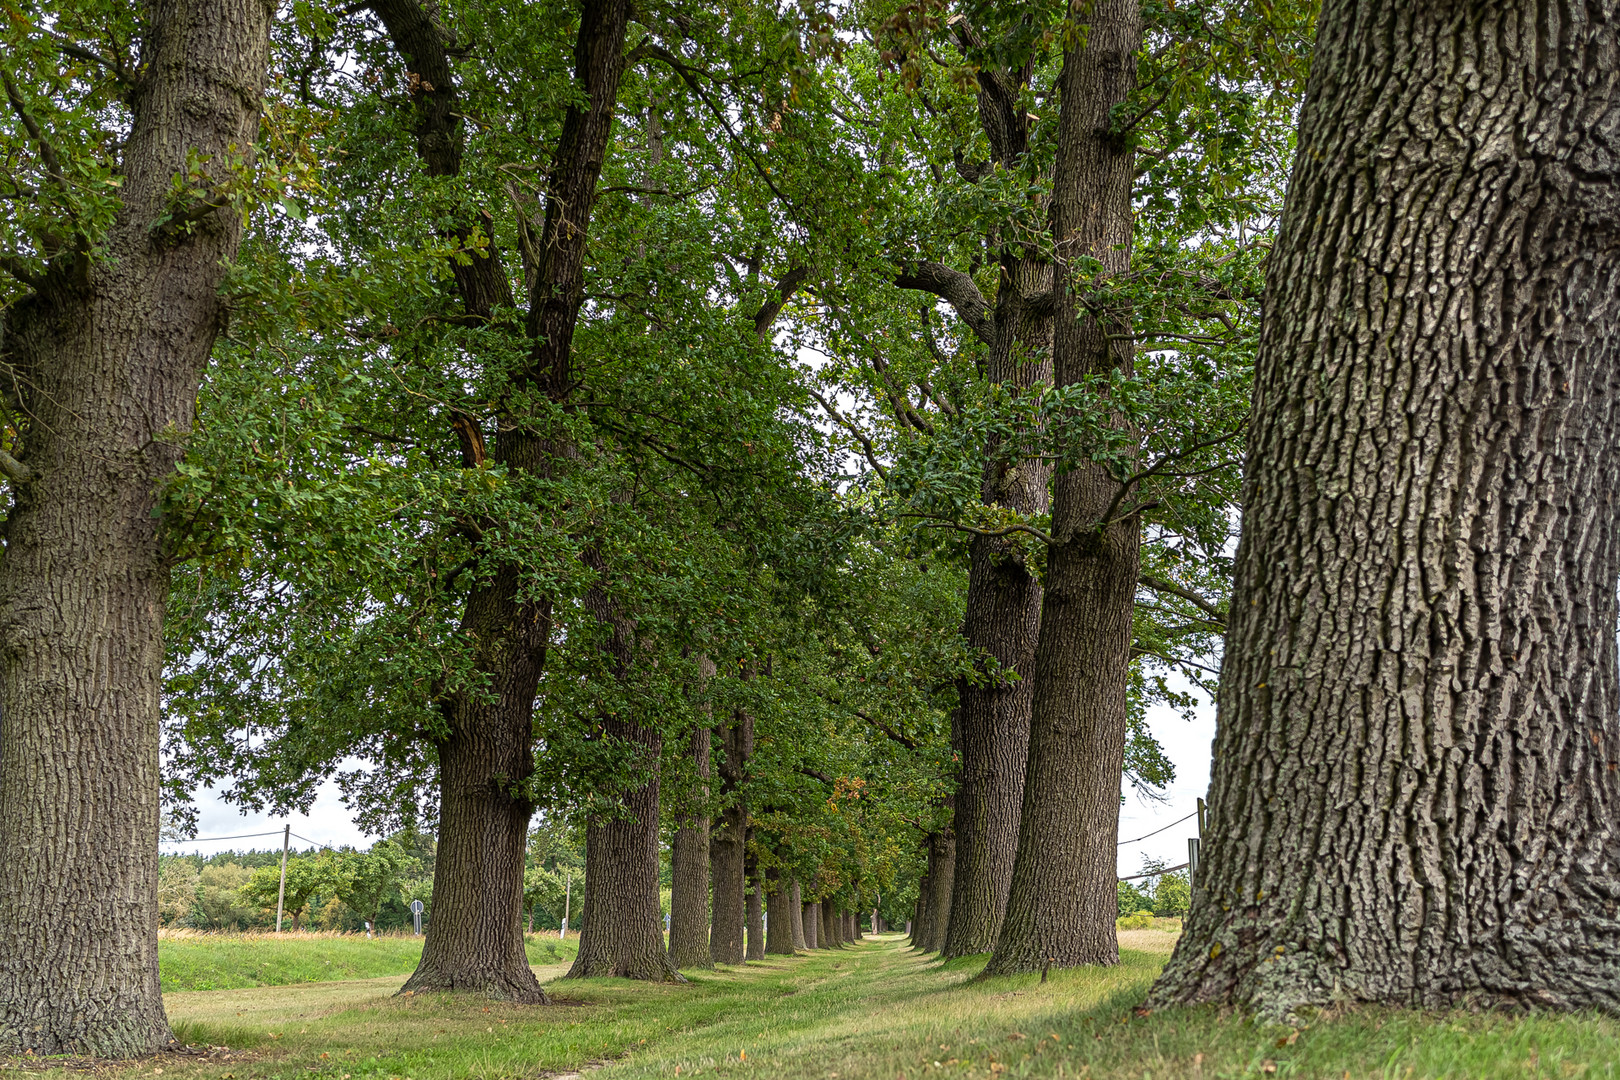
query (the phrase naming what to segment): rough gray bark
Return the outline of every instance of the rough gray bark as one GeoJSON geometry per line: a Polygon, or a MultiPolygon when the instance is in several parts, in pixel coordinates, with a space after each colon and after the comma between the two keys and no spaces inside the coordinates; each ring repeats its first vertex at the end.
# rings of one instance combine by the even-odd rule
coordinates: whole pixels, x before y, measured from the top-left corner
{"type": "MultiPolygon", "coordinates": [[[[669,953],[671,963],[677,968],[712,967],[714,963],[709,946],[709,924],[710,854],[709,819],[706,814],[684,817],[672,840],[671,851],[672,884],[669,953]]],[[[691,751],[700,786],[695,795],[700,805],[707,802],[710,765],[710,730],[702,726],[691,733],[691,751]]]]}
{"type": "MultiPolygon", "coordinates": [[[[467,991],[512,1001],[546,1002],[546,997],[528,964],[521,930],[523,868],[531,804],[490,781],[492,763],[498,775],[527,776],[534,764],[527,732],[519,739],[510,725],[500,723],[503,702],[513,689],[507,686],[497,700],[484,702],[482,711],[472,701],[456,716],[467,723],[439,746],[440,829],[435,858],[433,917],[427,929],[421,961],[401,991],[467,991]]],[[[511,665],[505,669],[522,683],[539,676],[522,665],[511,665]]]]}
{"type": "MultiPolygon", "coordinates": [[[[497,694],[457,693],[440,702],[447,730],[437,745],[440,818],[438,856],[435,863],[434,914],[418,967],[401,991],[447,990],[477,992],[509,1000],[544,1001],[544,994],[528,966],[522,938],[512,912],[521,908],[523,854],[533,806],[515,790],[533,771],[530,717],[549,642],[550,608],[546,600],[519,598],[520,568],[507,565],[472,591],[463,615],[462,630],[479,642],[476,665],[489,675],[497,694]]],[[[413,97],[418,153],[429,176],[454,177],[461,172],[465,137],[460,118],[459,91],[440,27],[418,0],[378,0],[372,5],[400,56],[419,77],[413,97]]],[[[466,313],[485,319],[515,301],[498,255],[492,252],[453,266],[457,288],[466,313]]],[[[455,426],[467,465],[477,464],[469,419],[455,426]]],[[[458,240],[482,226],[469,209],[466,220],[449,231],[458,240]]],[[[511,446],[508,439],[497,442],[497,456],[511,446]]]]}
{"type": "Polygon", "coordinates": [[[954,898],[954,880],[956,857],[956,843],[953,829],[929,834],[929,869],[926,881],[927,889],[927,928],[918,935],[918,947],[930,952],[943,951],[954,898]]]}
{"type": "MultiPolygon", "coordinates": [[[[958,681],[959,713],[953,718],[960,765],[955,794],[955,870],[939,950],[952,957],[988,952],[994,946],[1004,915],[1018,833],[1028,749],[1035,657],[1042,599],[1041,580],[1027,563],[1019,541],[975,535],[970,545],[970,568],[963,627],[966,647],[978,657],[979,677],[958,681]]],[[[984,304],[970,280],[947,290],[929,289],[950,297],[988,346],[981,372],[986,381],[1021,390],[1051,383],[1052,310],[1045,300],[1052,287],[1053,266],[1036,246],[992,232],[986,239],[1000,262],[993,317],[981,315],[984,304]],[[972,290],[965,304],[959,293],[972,290]]],[[[1018,86],[1028,81],[1030,71],[1010,72],[984,68],[979,71],[978,110],[994,162],[1009,170],[1026,169],[1032,118],[1020,102],[1018,86]]],[[[999,435],[986,443],[980,495],[985,505],[1007,507],[1027,520],[1047,512],[1050,466],[1038,459],[1009,455],[999,435]]],[[[902,284],[929,288],[930,280],[901,278],[902,284]]],[[[958,33],[971,36],[964,21],[958,33]]]]}
{"type": "Polygon", "coordinates": [[[755,855],[750,851],[745,854],[746,904],[746,960],[762,960],[766,954],[761,881],[755,855]]]}
{"type": "Polygon", "coordinates": [[[917,899],[914,906],[912,921],[908,924],[911,948],[922,948],[922,941],[927,937],[927,924],[930,913],[928,902],[930,876],[926,872],[919,882],[917,899]]]}
{"type": "Polygon", "coordinates": [[[831,901],[824,899],[819,903],[820,925],[820,947],[827,949],[838,948],[843,944],[837,929],[838,920],[836,915],[835,906],[831,901]]]}
{"type": "MultiPolygon", "coordinates": [[[[665,952],[658,882],[658,788],[655,765],[649,768],[655,778],[622,796],[629,818],[590,821],[587,826],[586,866],[590,884],[584,903],[578,954],[568,973],[569,978],[610,976],[662,981],[681,980],[665,952]]],[[[610,717],[603,719],[609,737],[640,743],[647,762],[656,762],[660,739],[648,729],[610,717]]]]}
{"type": "MultiPolygon", "coordinates": [[[[636,771],[647,777],[646,782],[619,795],[625,814],[611,818],[590,818],[586,831],[586,864],[590,885],[576,960],[568,973],[569,978],[608,976],[664,981],[682,981],[666,950],[660,901],[659,852],[661,733],[614,712],[598,717],[603,737],[625,747],[635,754],[636,771]]],[[[585,552],[583,561],[601,576],[586,592],[583,606],[610,631],[603,648],[608,669],[622,682],[631,674],[638,653],[636,624],[615,601],[606,563],[593,547],[585,552]]]]}
{"type": "Polygon", "coordinates": [[[804,908],[800,883],[797,879],[793,879],[790,893],[790,911],[792,923],[793,947],[795,951],[801,951],[809,948],[806,938],[804,918],[804,908]]]}
{"type": "Polygon", "coordinates": [[[1616,3],[1411,5],[1378,0],[1335,0],[1324,8],[1286,211],[1270,264],[1230,627],[1227,635],[1208,829],[1191,921],[1151,1000],[1234,1002],[1274,1015],[1333,999],[1420,1006],[1620,1008],[1620,843],[1617,839],[1616,586],[1620,565],[1613,483],[1620,470],[1620,248],[1613,242],[1620,215],[1620,90],[1615,81],[1616,3]]]}
{"type": "MultiPolygon", "coordinates": [[[[1005,921],[986,974],[1003,974],[1055,965],[1117,963],[1115,868],[1119,792],[1127,725],[1127,677],[1138,566],[1139,523],[1113,474],[1099,464],[1084,464],[1059,474],[1054,481],[1052,523],[1035,671],[1030,748],[1018,845],[1005,921]]],[[[1133,158],[1129,141],[1109,134],[1112,111],[1133,90],[1143,26],[1138,0],[1100,0],[1086,9],[1084,39],[1067,50],[1058,83],[1061,99],[1051,218],[1056,251],[1054,364],[1057,383],[1068,387],[1090,376],[1132,369],[1128,316],[1090,312],[1067,268],[1082,256],[1097,258],[1106,274],[1129,271],[1133,158]]]]}
{"type": "Polygon", "coordinates": [[[793,927],[793,913],[797,906],[793,900],[791,886],[784,888],[777,867],[771,867],[765,873],[765,884],[766,927],[764,951],[768,955],[792,955],[795,950],[793,927]]]}
{"type": "Polygon", "coordinates": [[[716,963],[741,964],[746,956],[744,936],[746,874],[745,851],[747,816],[741,789],[746,776],[747,763],[753,752],[753,721],[747,712],[738,709],[731,724],[720,730],[721,756],[719,767],[723,805],[719,826],[712,837],[710,858],[713,882],[712,917],[710,940],[711,957],[716,963]]]}
{"type": "MultiPolygon", "coordinates": [[[[473,644],[473,665],[497,692],[452,691],[441,702],[446,731],[437,748],[441,764],[441,853],[435,868],[435,913],[421,962],[405,989],[477,990],[513,1000],[544,1000],[524,957],[520,931],[522,854],[530,808],[520,792],[532,769],[532,711],[550,637],[551,602],[525,586],[525,567],[507,563],[473,585],[459,630],[473,644]]],[[[607,152],[624,60],[628,5],[624,0],[586,0],[574,49],[575,75],[583,99],[567,109],[551,164],[544,221],[523,333],[528,358],[515,377],[525,391],[560,404],[573,390],[572,340],[584,293],[585,252],[598,179],[607,152]]],[[[465,144],[457,85],[439,23],[419,0],[370,0],[396,48],[416,76],[412,91],[418,153],[431,176],[458,176],[465,144]]],[[[527,415],[503,411],[490,458],[517,474],[552,475],[573,454],[565,439],[527,415]]],[[[482,320],[514,301],[497,253],[485,251],[451,267],[466,312],[482,320]]],[[[457,413],[450,418],[468,468],[483,465],[485,442],[474,418],[457,413]]],[[[451,223],[448,235],[459,239],[484,226],[470,209],[466,220],[451,223]]]]}
{"type": "MultiPolygon", "coordinates": [[[[171,573],[157,497],[183,451],[175,433],[190,431],[201,376],[226,314],[220,289],[242,234],[238,209],[191,205],[172,221],[171,184],[187,171],[188,155],[219,166],[253,146],[268,62],[270,9],[259,0],[149,1],[142,6],[138,74],[128,97],[132,121],[119,165],[122,204],[103,238],[66,238],[30,294],[0,313],[0,395],[22,443],[5,467],[12,493],[0,571],[0,861],[8,875],[0,896],[0,1051],[132,1057],[162,1048],[172,1040],[159,992],[156,933],[162,623],[171,573]]],[[[31,112],[34,75],[21,71],[16,94],[31,112]]]]}
{"type": "Polygon", "coordinates": [[[819,902],[810,902],[803,905],[803,927],[805,943],[805,948],[813,950],[820,947],[820,926],[821,922],[819,902]]]}

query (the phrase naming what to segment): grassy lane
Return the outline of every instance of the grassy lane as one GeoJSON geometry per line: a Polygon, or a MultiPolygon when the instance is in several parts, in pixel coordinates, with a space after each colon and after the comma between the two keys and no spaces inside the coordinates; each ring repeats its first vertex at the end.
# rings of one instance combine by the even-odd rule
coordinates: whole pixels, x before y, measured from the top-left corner
{"type": "MultiPolygon", "coordinates": [[[[1156,931],[1122,932],[1123,962],[1118,968],[1053,972],[1045,985],[1035,976],[971,982],[982,962],[942,963],[908,952],[897,937],[880,938],[843,950],[695,974],[685,986],[653,986],[610,980],[552,983],[551,991],[568,1000],[554,1008],[515,1007],[432,995],[396,997],[400,977],[169,995],[169,1013],[186,1041],[232,1048],[228,1056],[197,1060],[170,1056],[121,1069],[119,1080],[162,1074],[164,1080],[496,1080],[564,1075],[595,1062],[607,1065],[591,1079],[710,1076],[834,1080],[958,1077],[1002,1078],[1341,1077],[1416,1080],[1431,1077],[1609,1077],[1620,1059],[1620,1021],[1592,1016],[1508,1017],[1359,1010],[1299,1029],[1258,1025],[1210,1010],[1180,1010],[1140,1017],[1133,1013],[1174,939],[1156,931]]],[[[556,979],[566,968],[560,963],[537,968],[543,979],[556,979]]]]}

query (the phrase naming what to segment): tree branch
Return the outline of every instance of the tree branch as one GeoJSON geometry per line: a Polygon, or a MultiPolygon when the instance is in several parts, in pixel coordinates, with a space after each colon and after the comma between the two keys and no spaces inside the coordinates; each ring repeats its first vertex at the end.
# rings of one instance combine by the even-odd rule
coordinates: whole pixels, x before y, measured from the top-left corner
{"type": "Polygon", "coordinates": [[[938,262],[926,260],[918,262],[903,263],[893,282],[897,287],[927,292],[946,300],[981,341],[988,345],[994,345],[996,330],[991,310],[977,286],[969,275],[938,262]]]}
{"type": "Polygon", "coordinates": [[[1186,658],[1174,658],[1150,649],[1134,646],[1130,649],[1130,659],[1135,659],[1141,657],[1151,657],[1173,667],[1186,667],[1195,668],[1217,677],[1221,674],[1219,670],[1186,658]]]}
{"type": "Polygon", "coordinates": [[[795,292],[808,280],[809,272],[807,267],[793,266],[777,281],[770,296],[757,312],[754,320],[756,337],[763,342],[781,311],[795,292]]]}
{"type": "Polygon", "coordinates": [[[888,473],[878,461],[870,438],[851,420],[843,414],[829,401],[813,388],[806,387],[809,394],[818,401],[831,418],[856,438],[864,448],[866,458],[881,478],[888,480],[888,473]]]}
{"type": "Polygon", "coordinates": [[[1172,582],[1147,574],[1141,574],[1138,583],[1158,593],[1177,597],[1193,605],[1206,615],[1210,621],[1224,627],[1226,623],[1225,614],[1216,606],[1195,592],[1176,585],[1172,582]]]}
{"type": "Polygon", "coordinates": [[[734,130],[724,111],[714,103],[700,85],[697,78],[698,73],[713,78],[710,74],[687,64],[664,48],[650,42],[643,42],[633,50],[627,59],[628,64],[643,58],[657,59],[676,72],[716,119],[733,144],[747,160],[758,177],[783,205],[797,209],[793,201],[777,187],[768,172],[734,130]]]}
{"type": "Polygon", "coordinates": [[[890,739],[912,750],[916,750],[919,744],[914,740],[898,732],[875,717],[871,716],[859,709],[846,705],[849,710],[856,716],[874,727],[890,739]]]}
{"type": "Polygon", "coordinates": [[[37,478],[35,472],[4,450],[0,450],[0,474],[3,474],[15,483],[22,484],[31,482],[37,478]]]}
{"type": "Polygon", "coordinates": [[[43,287],[45,280],[44,276],[33,271],[29,268],[25,260],[15,255],[9,254],[0,254],[0,270],[33,289],[37,290],[43,287]]]}
{"type": "Polygon", "coordinates": [[[75,43],[55,31],[47,29],[47,33],[53,40],[60,51],[64,54],[106,68],[122,83],[129,85],[133,83],[125,58],[113,59],[103,56],[88,48],[75,43]]]}
{"type": "Polygon", "coordinates": [[[993,538],[1004,537],[1016,532],[1022,532],[1032,536],[1049,545],[1057,546],[1059,541],[1047,533],[1033,526],[1021,523],[1008,526],[998,529],[983,529],[958,523],[950,520],[931,517],[923,514],[905,513],[901,517],[926,518],[922,523],[923,527],[936,528],[947,528],[966,533],[993,538]]]}
{"type": "Polygon", "coordinates": [[[0,71],[0,80],[12,109],[35,143],[45,163],[48,175],[53,182],[66,193],[68,186],[58,154],[29,110],[9,72],[0,71]]]}
{"type": "MultiPolygon", "coordinates": [[[[1114,522],[1114,514],[1130,490],[1143,480],[1161,472],[1167,466],[1175,461],[1185,458],[1201,450],[1210,448],[1232,440],[1242,434],[1242,430],[1238,429],[1194,444],[1176,452],[1164,455],[1147,468],[1136,473],[1121,482],[1119,489],[1105,512],[1099,520],[1098,529],[1114,522]]],[[[1133,512],[1138,512],[1149,507],[1143,506],[1133,512]]]]}
{"type": "Polygon", "coordinates": [[[902,426],[910,426],[922,434],[929,436],[934,435],[934,429],[909,403],[909,394],[903,394],[889,376],[887,363],[883,359],[880,349],[871,348],[873,367],[883,384],[885,391],[898,420],[902,426]]]}

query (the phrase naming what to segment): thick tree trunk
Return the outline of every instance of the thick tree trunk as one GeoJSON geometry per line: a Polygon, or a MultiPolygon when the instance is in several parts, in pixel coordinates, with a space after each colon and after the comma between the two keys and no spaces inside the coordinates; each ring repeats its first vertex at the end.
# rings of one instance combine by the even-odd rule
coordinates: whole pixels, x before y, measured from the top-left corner
{"type": "Polygon", "coordinates": [[[819,903],[820,931],[819,936],[821,949],[835,949],[839,944],[835,928],[836,921],[831,903],[824,899],[819,903]]]}
{"type": "Polygon", "coordinates": [[[746,946],[746,960],[762,960],[766,954],[761,883],[756,858],[750,851],[745,857],[747,939],[746,946]]]}
{"type": "MultiPolygon", "coordinates": [[[[8,878],[0,894],[0,1051],[132,1057],[164,1047],[172,1040],[159,993],[157,950],[160,689],[163,658],[162,628],[170,571],[157,509],[159,492],[182,452],[174,433],[190,431],[199,381],[226,313],[219,289],[242,236],[235,207],[200,213],[189,225],[167,224],[173,180],[195,159],[219,170],[255,142],[268,58],[270,9],[256,0],[143,4],[139,78],[128,100],[132,115],[120,169],[122,204],[94,256],[73,247],[55,256],[33,293],[0,312],[0,395],[19,426],[21,449],[4,465],[13,495],[0,567],[0,860],[8,878]]],[[[27,71],[18,74],[25,106],[37,83],[27,71]]]]}
{"type": "Polygon", "coordinates": [[[956,854],[956,844],[953,830],[929,835],[929,872],[927,877],[928,897],[928,926],[926,936],[919,936],[919,946],[928,952],[940,952],[943,948],[954,900],[954,878],[956,854]]]}
{"type": "Polygon", "coordinates": [[[793,913],[797,906],[793,901],[791,887],[783,888],[777,868],[773,867],[766,871],[766,913],[765,954],[792,955],[795,950],[793,936],[793,913]]]}
{"type": "MultiPolygon", "coordinates": [[[[405,987],[414,991],[476,989],[525,1000],[541,1000],[540,988],[525,964],[519,919],[524,824],[518,831],[516,864],[510,864],[512,801],[531,771],[532,706],[550,637],[550,600],[534,598],[523,586],[524,567],[505,564],[474,586],[461,622],[461,633],[474,643],[473,667],[500,690],[493,704],[480,693],[454,692],[443,703],[448,733],[438,755],[458,762],[456,777],[441,777],[442,792],[456,784],[460,812],[441,813],[440,844],[460,854],[435,865],[435,917],[420,967],[405,987]],[[436,884],[454,874],[466,874],[442,897],[436,884]],[[511,881],[517,880],[519,897],[514,906],[511,881]]],[[[576,77],[585,99],[567,109],[551,166],[546,214],[525,329],[530,358],[518,381],[555,402],[565,401],[573,386],[571,342],[584,293],[584,258],[596,186],[606,154],[623,66],[628,7],[626,0],[586,0],[575,48],[576,77]]],[[[439,25],[418,0],[376,0],[371,4],[412,73],[418,152],[430,176],[457,176],[460,171],[464,141],[457,85],[439,25]]],[[[491,457],[516,474],[552,475],[571,452],[562,437],[538,431],[528,416],[502,416],[491,457]]],[[[451,268],[465,309],[480,320],[512,302],[511,289],[497,254],[484,250],[451,268]]],[[[452,418],[467,468],[483,465],[484,441],[474,418],[458,414],[452,418]]],[[[449,234],[460,239],[483,227],[468,210],[469,220],[453,223],[449,234]]]]}
{"type": "Polygon", "coordinates": [[[587,823],[586,864],[590,884],[583,913],[584,919],[577,957],[568,974],[569,978],[613,976],[662,981],[681,979],[665,951],[659,892],[659,790],[657,764],[662,741],[655,731],[609,716],[601,718],[607,737],[640,745],[642,767],[650,778],[647,784],[622,795],[629,817],[587,823]]]}
{"type": "Polygon", "coordinates": [[[919,882],[917,899],[914,906],[913,918],[908,928],[911,936],[910,945],[914,948],[922,948],[922,943],[928,936],[928,920],[930,916],[929,897],[931,877],[925,873],[919,882]]]}
{"type": "Polygon", "coordinates": [[[711,959],[716,963],[739,964],[745,960],[744,928],[746,920],[744,897],[746,888],[743,843],[738,837],[743,831],[743,807],[734,803],[722,811],[721,824],[711,840],[711,866],[713,882],[712,920],[710,936],[711,959]]]}
{"type": "MultiPolygon", "coordinates": [[[[994,947],[1004,915],[1016,849],[1029,744],[1035,656],[1042,604],[1042,584],[1023,553],[1028,545],[1016,539],[976,536],[972,540],[963,632],[968,649],[979,657],[980,678],[959,680],[955,741],[961,760],[954,799],[956,852],[952,897],[941,927],[940,951],[950,957],[988,952],[994,947]]],[[[1033,307],[1027,298],[1049,293],[1053,279],[1052,263],[1032,246],[991,235],[990,242],[1002,246],[992,336],[981,372],[988,382],[1022,390],[1051,383],[1052,314],[1033,307]]],[[[980,496],[985,505],[1007,507],[1027,520],[1047,513],[1050,467],[1040,459],[1003,460],[1002,439],[993,437],[986,446],[980,496]]],[[[1026,167],[1031,118],[1010,90],[1009,72],[980,74],[979,112],[993,160],[1008,170],[1026,167]]]]}
{"type": "Polygon", "coordinates": [[[805,943],[805,948],[811,950],[821,947],[820,942],[820,902],[812,902],[804,905],[802,917],[805,943]]]}
{"type": "Polygon", "coordinates": [[[713,879],[713,916],[710,939],[711,956],[716,963],[741,964],[746,956],[744,939],[746,874],[745,852],[747,819],[741,788],[753,747],[752,716],[738,709],[731,724],[720,730],[722,755],[719,767],[724,804],[719,825],[711,841],[711,864],[713,879]]]}
{"type": "Polygon", "coordinates": [[[792,943],[794,951],[802,951],[808,948],[806,939],[801,888],[799,880],[794,879],[789,893],[789,909],[792,925],[792,943]]]}
{"type": "Polygon", "coordinates": [[[1277,1015],[1334,998],[1433,1008],[1456,1005],[1620,1009],[1620,732],[1617,728],[1616,585],[1620,572],[1614,481],[1620,470],[1620,155],[1610,134],[1620,125],[1613,58],[1620,7],[1611,1],[1572,9],[1533,3],[1440,6],[1337,0],[1324,8],[1286,212],[1270,264],[1232,609],[1225,652],[1208,829],[1189,928],[1153,994],[1155,1002],[1228,1001],[1277,1015]]]}
{"type": "MultiPolygon", "coordinates": [[[[1041,615],[1042,587],[1013,540],[979,536],[973,537],[963,633],[968,649],[982,658],[980,668],[1003,673],[958,683],[957,744],[961,760],[954,797],[955,871],[941,949],[950,957],[987,952],[994,946],[1004,914],[1016,848],[1028,751],[1035,651],[1041,615]]],[[[1008,283],[997,296],[1001,346],[991,350],[985,378],[1013,387],[1049,383],[1051,363],[1030,362],[1036,348],[1044,349],[1050,339],[1051,319],[1029,320],[1036,325],[1024,331],[1019,289],[1008,283]]],[[[987,462],[980,495],[987,505],[1009,507],[1027,519],[1046,513],[1049,469],[1034,461],[987,462]]],[[[1026,292],[1046,291],[1050,284],[1050,267],[1035,260],[1007,258],[1005,268],[1026,292]]],[[[988,453],[999,454],[999,445],[991,445],[988,453]]]]}
{"type": "MultiPolygon", "coordinates": [[[[623,816],[594,818],[587,822],[586,863],[590,885],[578,953],[567,977],[617,976],[660,981],[681,979],[668,954],[664,939],[660,898],[659,855],[661,734],[612,712],[599,717],[603,737],[632,754],[632,771],[647,778],[644,784],[621,794],[623,816]]],[[[612,582],[605,562],[594,547],[586,551],[583,561],[601,576],[585,594],[584,605],[609,631],[603,650],[607,666],[621,682],[631,676],[638,652],[636,624],[621,609],[611,592],[612,582]]]]}
{"type": "MultiPolygon", "coordinates": [[[[672,885],[669,954],[671,962],[676,968],[713,967],[709,941],[710,836],[708,816],[686,817],[673,837],[671,852],[672,885]]],[[[710,771],[710,731],[705,726],[692,730],[691,741],[695,769],[701,783],[695,796],[705,804],[708,797],[707,779],[710,771]]]]}
{"type": "MultiPolygon", "coordinates": [[[[1120,783],[1127,726],[1127,677],[1138,566],[1139,522],[1131,512],[1132,497],[1105,467],[1088,463],[1063,472],[1054,482],[1052,531],[1036,661],[1030,750],[1019,837],[1007,913],[987,974],[1035,970],[1050,962],[1058,966],[1117,962],[1115,864],[1120,783]]],[[[1088,26],[1083,42],[1069,49],[1058,81],[1062,99],[1052,200],[1053,231],[1057,252],[1070,261],[1090,255],[1111,275],[1129,271],[1133,161],[1129,141],[1109,135],[1112,112],[1133,89],[1143,26],[1138,0],[1098,0],[1085,15],[1088,26]]],[[[1053,275],[1057,309],[1054,354],[1056,381],[1065,386],[1132,367],[1127,314],[1092,315],[1076,294],[1084,282],[1070,279],[1064,260],[1053,275]]]]}
{"type": "Polygon", "coordinates": [[[522,709],[528,710],[540,672],[518,664],[502,665],[520,684],[503,688],[493,702],[471,695],[458,699],[459,707],[446,710],[453,734],[439,746],[440,833],[434,866],[433,917],[426,932],[422,958],[401,991],[470,991],[512,1001],[545,1002],[546,997],[528,964],[521,929],[524,856],[532,808],[528,800],[510,793],[502,778],[527,776],[534,769],[527,725],[520,734],[506,720],[514,694],[528,694],[522,709]]]}

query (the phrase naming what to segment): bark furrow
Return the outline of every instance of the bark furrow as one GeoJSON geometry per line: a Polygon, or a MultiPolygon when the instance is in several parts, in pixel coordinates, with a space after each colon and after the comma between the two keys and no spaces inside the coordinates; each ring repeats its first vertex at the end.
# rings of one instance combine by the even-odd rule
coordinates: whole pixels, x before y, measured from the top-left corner
{"type": "Polygon", "coordinates": [[[1620,862],[1616,656],[1617,518],[1613,485],[1620,458],[1620,85],[1620,5],[1541,2],[1415,5],[1379,0],[1335,0],[1324,7],[1287,207],[1271,261],[1243,498],[1245,510],[1221,686],[1208,833],[1192,917],[1152,1000],[1233,1002],[1276,1015],[1337,999],[1438,1008],[1457,1005],[1620,1009],[1620,862]]]}

